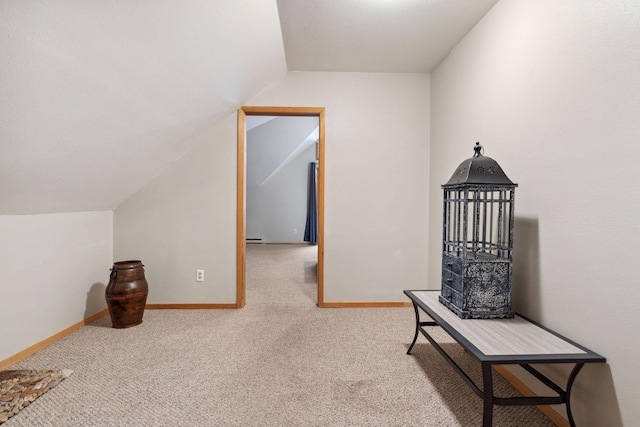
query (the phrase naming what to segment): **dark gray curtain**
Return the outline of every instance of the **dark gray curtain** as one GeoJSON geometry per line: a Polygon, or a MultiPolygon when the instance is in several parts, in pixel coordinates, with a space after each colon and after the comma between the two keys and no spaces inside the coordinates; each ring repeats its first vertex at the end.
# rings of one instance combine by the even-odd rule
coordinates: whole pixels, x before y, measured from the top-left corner
{"type": "Polygon", "coordinates": [[[310,162],[308,169],[308,184],[307,207],[307,217],[304,237],[304,241],[308,242],[311,244],[317,244],[318,236],[318,212],[317,205],[316,182],[316,162],[310,162]]]}

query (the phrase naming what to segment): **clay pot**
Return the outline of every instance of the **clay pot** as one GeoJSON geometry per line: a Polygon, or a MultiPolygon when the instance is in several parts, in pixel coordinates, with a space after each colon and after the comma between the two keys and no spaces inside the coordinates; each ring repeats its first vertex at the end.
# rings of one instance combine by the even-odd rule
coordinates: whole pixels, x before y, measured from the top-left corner
{"type": "Polygon", "coordinates": [[[137,260],[115,262],[111,271],[110,280],[107,286],[105,293],[107,304],[114,328],[126,328],[138,325],[142,322],[148,291],[148,284],[145,278],[144,271],[144,267],[141,261],[137,260]]]}

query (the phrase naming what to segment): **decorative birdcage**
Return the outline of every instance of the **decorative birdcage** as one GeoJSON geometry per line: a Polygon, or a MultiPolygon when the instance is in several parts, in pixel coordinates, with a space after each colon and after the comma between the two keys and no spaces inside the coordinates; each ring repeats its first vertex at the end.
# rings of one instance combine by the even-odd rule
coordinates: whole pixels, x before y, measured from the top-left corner
{"type": "Polygon", "coordinates": [[[515,184],[507,177],[495,160],[483,155],[483,147],[476,143],[474,156],[462,162],[448,182],[444,184],[443,227],[442,285],[439,300],[461,318],[498,318],[513,317],[511,306],[512,262],[515,184]]]}

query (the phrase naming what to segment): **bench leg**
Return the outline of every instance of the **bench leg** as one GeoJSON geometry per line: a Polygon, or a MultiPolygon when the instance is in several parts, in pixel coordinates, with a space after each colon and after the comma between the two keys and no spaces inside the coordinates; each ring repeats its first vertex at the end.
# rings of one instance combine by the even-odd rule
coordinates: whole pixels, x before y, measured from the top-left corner
{"type": "Polygon", "coordinates": [[[491,364],[487,363],[482,363],[483,389],[483,418],[482,427],[492,427],[493,415],[493,386],[492,369],[491,364]]]}
{"type": "Polygon", "coordinates": [[[415,332],[413,340],[406,354],[410,354],[411,351],[417,340],[419,334],[420,324],[420,320],[418,308],[415,302],[412,301],[413,307],[414,308],[416,321],[415,332]]]}
{"type": "Polygon", "coordinates": [[[570,402],[571,390],[576,377],[579,372],[584,365],[584,363],[577,363],[574,367],[568,379],[566,390],[566,400],[565,405],[569,423],[571,427],[575,427],[575,423],[572,415],[570,402]]]}

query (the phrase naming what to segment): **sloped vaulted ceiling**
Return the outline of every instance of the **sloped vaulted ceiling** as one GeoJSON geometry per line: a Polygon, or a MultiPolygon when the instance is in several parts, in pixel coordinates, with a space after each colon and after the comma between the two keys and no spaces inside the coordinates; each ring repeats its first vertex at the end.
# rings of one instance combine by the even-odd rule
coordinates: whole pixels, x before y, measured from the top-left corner
{"type": "Polygon", "coordinates": [[[259,0],[223,1],[200,0],[180,1],[158,0],[134,1],[100,0],[81,1],[49,0],[45,1],[0,1],[0,214],[19,214],[103,210],[112,209],[160,173],[195,144],[217,120],[234,112],[247,100],[287,71],[276,1],[259,0]]]}
{"type": "Polygon", "coordinates": [[[111,210],[150,181],[201,140],[220,118],[230,115],[268,85],[290,71],[430,72],[498,0],[83,0],[0,0],[0,214],[19,214],[111,210]]]}
{"type": "Polygon", "coordinates": [[[429,73],[436,67],[498,0],[277,0],[279,9],[288,67],[292,71],[333,71],[356,72],[420,73],[429,73]]]}

